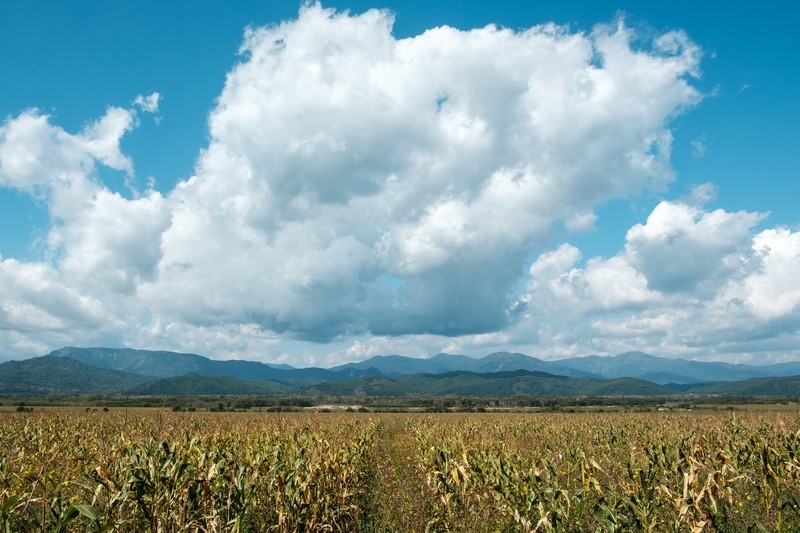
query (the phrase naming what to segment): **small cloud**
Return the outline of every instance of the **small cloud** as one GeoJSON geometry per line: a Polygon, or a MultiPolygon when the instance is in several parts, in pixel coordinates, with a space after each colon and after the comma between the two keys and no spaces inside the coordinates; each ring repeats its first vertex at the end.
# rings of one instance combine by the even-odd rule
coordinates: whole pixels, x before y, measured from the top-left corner
{"type": "Polygon", "coordinates": [[[571,233],[587,233],[596,230],[596,225],[597,216],[592,210],[576,213],[565,221],[565,226],[571,233]]]}
{"type": "Polygon", "coordinates": [[[750,85],[746,83],[745,84],[744,83],[740,89],[740,92],[743,92],[749,89],[750,85]]]}
{"type": "Polygon", "coordinates": [[[699,138],[692,141],[691,140],[692,152],[693,157],[698,159],[704,157],[706,150],[705,137],[703,136],[699,138]]]}
{"type": "Polygon", "coordinates": [[[148,96],[139,95],[134,99],[134,104],[140,107],[143,112],[152,113],[158,112],[159,108],[159,104],[161,99],[161,95],[157,92],[154,92],[148,96]]]}
{"type": "Polygon", "coordinates": [[[688,205],[699,206],[705,205],[716,200],[718,191],[718,187],[712,183],[708,182],[692,186],[688,196],[685,197],[681,200],[688,205]]]}

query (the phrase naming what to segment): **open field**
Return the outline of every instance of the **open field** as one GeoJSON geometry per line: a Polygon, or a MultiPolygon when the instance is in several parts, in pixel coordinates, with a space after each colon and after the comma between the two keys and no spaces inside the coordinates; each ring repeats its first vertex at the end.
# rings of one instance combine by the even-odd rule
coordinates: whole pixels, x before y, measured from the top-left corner
{"type": "Polygon", "coordinates": [[[800,418],[795,410],[649,413],[419,414],[305,413],[202,413],[132,410],[0,412],[0,525],[3,531],[494,531],[798,531],[800,525],[800,418]]]}

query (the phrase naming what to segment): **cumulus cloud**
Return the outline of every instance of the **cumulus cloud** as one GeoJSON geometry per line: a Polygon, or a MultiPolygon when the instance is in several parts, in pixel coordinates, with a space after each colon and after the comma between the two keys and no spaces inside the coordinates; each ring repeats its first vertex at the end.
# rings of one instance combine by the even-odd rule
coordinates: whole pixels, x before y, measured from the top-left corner
{"type": "Polygon", "coordinates": [[[27,262],[0,258],[0,291],[3,295],[0,317],[0,331],[6,332],[5,345],[30,356],[30,349],[103,338],[110,332],[125,330],[129,326],[126,317],[133,304],[126,296],[135,294],[137,283],[151,276],[160,256],[160,235],[170,220],[164,198],[152,190],[142,197],[130,200],[110,191],[98,176],[101,168],[117,171],[122,182],[134,174],[133,162],[120,149],[121,138],[136,127],[136,113],[132,110],[110,106],[101,118],[87,123],[77,134],[70,133],[51,123],[50,117],[34,109],[9,119],[0,126],[0,185],[31,194],[46,206],[51,222],[45,241],[47,246],[45,261],[27,262]]]}
{"type": "Polygon", "coordinates": [[[540,332],[541,345],[532,349],[538,353],[570,346],[574,353],[617,353],[624,350],[643,349],[667,354],[710,355],[751,352],[745,360],[755,362],[753,354],[774,352],[778,346],[787,354],[786,339],[797,341],[800,322],[800,281],[793,274],[800,265],[800,234],[784,228],[756,231],[756,226],[763,218],[762,213],[707,211],[701,205],[664,201],[655,208],[645,223],[634,226],[628,231],[626,247],[609,259],[592,258],[582,267],[576,266],[581,251],[567,243],[541,255],[530,268],[531,280],[526,298],[551,317],[546,322],[528,313],[524,327],[537,327],[540,332]]]}
{"type": "Polygon", "coordinates": [[[593,226],[592,206],[601,200],[633,194],[671,181],[669,119],[700,99],[686,78],[697,73],[698,49],[680,33],[666,35],[647,51],[631,47],[632,32],[622,24],[598,28],[590,36],[548,24],[518,33],[492,26],[467,32],[440,26],[410,39],[397,39],[391,34],[392,14],[375,9],[356,17],[311,5],[303,8],[297,20],[248,31],[242,49],[244,61],[232,70],[210,120],[211,142],[198,161],[195,175],[172,192],[172,224],[162,236],[164,255],[155,281],[143,289],[159,295],[176,316],[194,323],[253,321],[266,329],[303,339],[326,340],[353,333],[462,335],[501,329],[514,320],[514,290],[531,247],[547,237],[554,222],[568,219],[570,227],[584,232],[593,226]],[[391,291],[378,280],[387,275],[404,280],[400,287],[391,291]]]}
{"type": "Polygon", "coordinates": [[[57,273],[77,288],[86,285],[113,291],[125,286],[127,291],[134,291],[135,277],[147,278],[158,262],[160,255],[160,236],[170,218],[162,196],[153,190],[143,197],[130,200],[110,191],[97,175],[98,168],[102,166],[130,176],[133,172],[133,163],[120,149],[120,139],[135,127],[135,112],[111,106],[100,120],[88,123],[78,134],[71,134],[50,123],[50,118],[31,109],[0,126],[0,184],[30,193],[46,202],[53,222],[46,241],[57,262],[57,273]]]}
{"type": "Polygon", "coordinates": [[[133,162],[121,152],[119,145],[120,138],[135,127],[135,114],[130,110],[112,107],[99,120],[89,123],[77,134],[71,134],[50,123],[50,117],[34,109],[26,111],[14,118],[7,120],[0,128],[0,186],[17,189],[46,201],[51,214],[55,219],[66,220],[81,210],[101,186],[96,177],[96,168],[100,165],[128,174],[133,172],[133,162]]]}
{"type": "Polygon", "coordinates": [[[760,263],[756,271],[745,280],[744,293],[747,304],[762,318],[767,319],[796,315],[800,307],[800,282],[797,275],[800,270],[800,232],[793,232],[786,228],[767,229],[757,235],[752,244],[755,257],[760,263]]]}
{"type": "Polygon", "coordinates": [[[595,258],[589,260],[584,268],[575,267],[576,262],[582,257],[578,249],[566,243],[555,250],[544,254],[537,259],[530,268],[531,279],[529,300],[540,310],[553,309],[559,310],[566,309],[571,313],[577,313],[583,315],[605,310],[640,309],[642,304],[651,303],[657,300],[660,295],[648,289],[648,280],[622,257],[616,257],[606,260],[595,258]]]}
{"type": "Polygon", "coordinates": [[[705,209],[714,188],[698,187],[687,200],[660,203],[645,221],[629,229],[625,248],[613,257],[583,259],[579,249],[567,244],[530,259],[561,227],[576,233],[595,229],[595,208],[606,200],[633,197],[645,191],[663,191],[675,177],[670,165],[672,119],[701,101],[691,79],[699,74],[700,51],[683,32],[669,32],[646,43],[621,21],[585,33],[550,24],[517,31],[492,26],[466,31],[444,26],[401,40],[392,35],[393,14],[377,9],[356,16],[306,4],[295,20],[247,30],[240,54],[209,117],[209,144],[198,156],[193,174],[164,195],[154,190],[126,199],[98,178],[101,166],[132,177],[135,165],[120,149],[120,140],[137,126],[136,111],[157,113],[161,95],[137,96],[131,109],[113,108],[77,133],[67,133],[36,109],[8,119],[0,127],[0,185],[32,194],[45,202],[53,220],[48,236],[49,254],[40,264],[3,260],[4,296],[0,327],[21,348],[41,330],[59,332],[72,327],[86,334],[112,335],[138,347],[189,349],[217,356],[279,354],[289,344],[302,341],[332,343],[334,358],[388,351],[393,346],[415,353],[510,345],[545,355],[576,353],[588,348],[696,346],[708,339],[732,340],[738,322],[777,336],[777,322],[796,320],[799,296],[790,273],[797,268],[797,234],[783,228],[755,233],[763,214],[705,209]]]}
{"type": "Polygon", "coordinates": [[[650,288],[668,293],[693,291],[712,290],[729,275],[742,268],[742,251],[750,245],[749,232],[765,215],[745,212],[731,213],[718,209],[710,212],[682,203],[662,202],[652,211],[645,224],[638,224],[630,229],[627,234],[626,255],[629,262],[646,276],[650,288]]]}
{"type": "Polygon", "coordinates": [[[144,196],[130,200],[104,189],[97,191],[84,208],[72,216],[69,223],[54,227],[49,236],[50,247],[64,250],[59,262],[60,270],[78,285],[96,293],[98,285],[110,293],[134,293],[141,281],[152,280],[161,257],[161,234],[169,224],[170,217],[164,198],[157,192],[151,191],[144,196]]]}
{"type": "Polygon", "coordinates": [[[0,287],[3,297],[0,307],[0,329],[30,332],[45,331],[64,331],[71,328],[83,329],[89,327],[97,327],[103,324],[102,305],[96,300],[64,285],[58,272],[47,264],[41,263],[23,263],[13,259],[0,259],[0,287]]]}

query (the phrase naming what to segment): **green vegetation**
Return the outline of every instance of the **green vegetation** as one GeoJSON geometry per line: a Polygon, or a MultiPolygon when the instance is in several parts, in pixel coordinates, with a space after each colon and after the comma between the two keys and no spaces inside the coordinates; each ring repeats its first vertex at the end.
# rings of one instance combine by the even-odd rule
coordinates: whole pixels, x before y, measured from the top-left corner
{"type": "Polygon", "coordinates": [[[151,380],[145,376],[94,367],[66,357],[45,356],[21,361],[11,361],[0,364],[0,395],[23,395],[82,394],[88,393],[103,394],[119,392],[151,380]]]}
{"type": "Polygon", "coordinates": [[[191,374],[184,376],[155,380],[132,388],[125,392],[130,395],[165,395],[186,396],[209,395],[278,395],[285,394],[292,390],[291,386],[271,381],[253,381],[239,380],[224,376],[206,376],[195,374],[191,374]]]}
{"type": "Polygon", "coordinates": [[[629,383],[640,382],[636,379],[625,382],[617,380],[603,380],[592,378],[571,378],[536,372],[518,370],[511,372],[500,372],[481,374],[463,371],[450,372],[438,374],[415,374],[391,379],[383,376],[371,376],[345,381],[331,381],[296,390],[295,394],[306,396],[389,396],[419,395],[440,396],[551,396],[594,395],[595,389],[602,389],[616,395],[669,395],[674,391],[646,382],[640,383],[647,386],[628,387],[629,383]],[[623,387],[617,387],[618,381],[623,387]]]}
{"type": "Polygon", "coordinates": [[[715,383],[691,388],[689,391],[696,394],[743,396],[751,397],[800,396],[800,376],[793,377],[773,378],[754,378],[738,382],[730,383],[715,383]]]}

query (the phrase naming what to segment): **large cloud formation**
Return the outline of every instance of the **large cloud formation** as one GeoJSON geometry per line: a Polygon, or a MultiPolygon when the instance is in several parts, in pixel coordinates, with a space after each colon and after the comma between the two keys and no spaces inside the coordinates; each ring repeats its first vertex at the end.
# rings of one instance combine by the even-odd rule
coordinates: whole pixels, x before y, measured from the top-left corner
{"type": "MultiPolygon", "coordinates": [[[[790,261],[797,261],[797,237],[784,229],[761,233],[750,243],[750,232],[761,215],[704,211],[664,202],[643,225],[631,229],[625,253],[609,260],[592,260],[565,279],[562,271],[576,263],[580,252],[566,245],[537,259],[528,274],[531,252],[550,238],[554,225],[580,230],[592,229],[595,219],[593,207],[606,200],[662,189],[674,178],[670,165],[670,120],[697,103],[702,96],[689,82],[699,74],[700,50],[682,32],[670,32],[644,44],[623,22],[598,26],[590,34],[548,24],[517,32],[492,26],[466,32],[444,26],[404,40],[392,36],[392,14],[377,9],[356,16],[311,5],[302,7],[298,19],[246,31],[241,60],[229,73],[209,120],[210,142],[197,158],[195,173],[168,192],[151,190],[126,197],[112,191],[101,181],[99,168],[134,175],[134,165],[119,149],[120,138],[135,128],[136,110],[111,107],[103,117],[73,135],[52,124],[48,116],[30,109],[0,126],[0,185],[34,194],[48,206],[52,221],[46,255],[38,264],[0,258],[0,339],[14,352],[58,344],[108,338],[143,347],[192,349],[214,355],[280,353],[283,341],[348,342],[369,352],[367,345],[387,347],[387,339],[538,337],[530,318],[554,306],[570,306],[572,317],[593,311],[644,308],[687,293],[713,298],[727,290],[732,300],[759,314],[759,302],[775,298],[776,277],[793,284],[790,261]],[[682,269],[670,269],[662,254],[681,255],[682,269]],[[726,285],[726,275],[743,280],[737,287],[726,285]]],[[[158,111],[159,94],[137,97],[134,103],[144,113],[158,111]]],[[[797,291],[780,296],[780,316],[797,311],[797,291]]],[[[763,319],[776,308],[763,304],[763,319]]]]}
{"type": "Polygon", "coordinates": [[[625,249],[614,257],[590,259],[584,267],[576,267],[581,252],[567,243],[537,258],[531,267],[527,299],[536,302],[538,316],[528,315],[529,327],[537,327],[547,338],[543,342],[566,352],[616,352],[637,348],[690,355],[717,356],[730,353],[729,359],[750,362],[795,357],[800,336],[800,280],[795,274],[800,266],[800,234],[783,227],[753,232],[764,214],[711,210],[687,201],[662,201],[644,222],[628,230],[625,249]]]}

